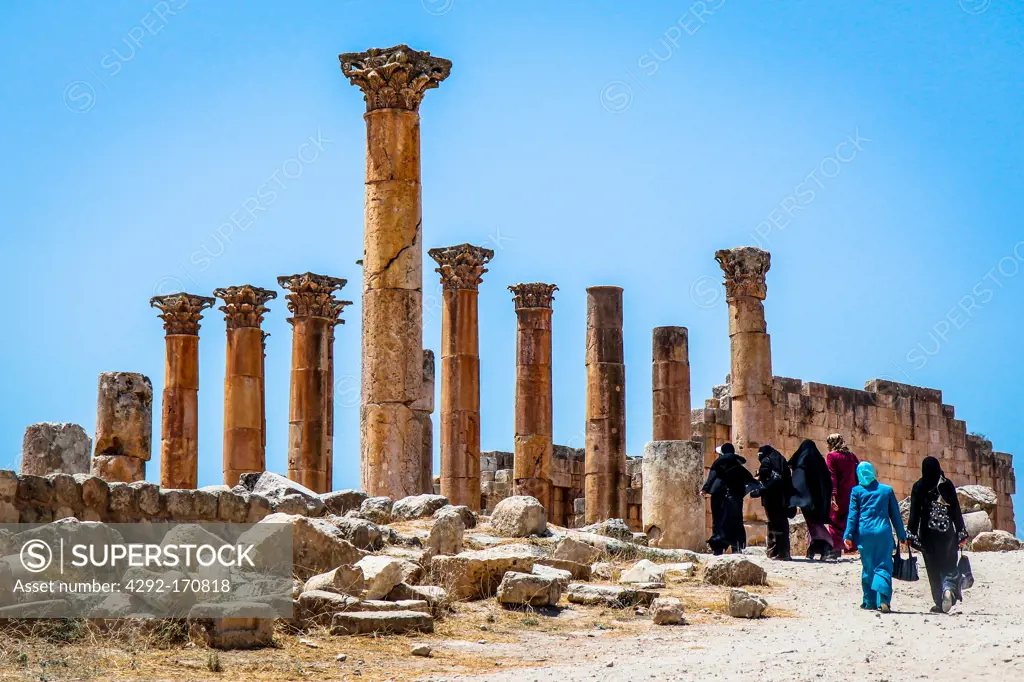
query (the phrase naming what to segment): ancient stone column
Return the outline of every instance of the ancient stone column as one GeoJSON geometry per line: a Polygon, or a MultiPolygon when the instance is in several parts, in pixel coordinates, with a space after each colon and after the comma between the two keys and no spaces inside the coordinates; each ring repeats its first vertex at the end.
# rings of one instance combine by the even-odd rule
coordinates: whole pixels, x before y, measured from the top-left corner
{"type": "Polygon", "coordinates": [[[688,355],[688,330],[684,327],[658,327],[653,330],[653,356],[652,377],[653,399],[653,441],[690,440],[692,432],[691,419],[690,369],[688,355]]]}
{"type": "Polygon", "coordinates": [[[146,463],[151,459],[153,393],[150,379],[142,374],[125,372],[104,372],[99,375],[95,448],[91,472],[109,482],[132,482],[144,480],[146,463]]]}
{"type": "Polygon", "coordinates": [[[625,375],[622,327],[623,323],[622,288],[612,286],[598,286],[587,288],[586,373],[587,381],[586,392],[585,480],[586,522],[592,523],[611,518],[626,518],[626,500],[625,375]]]}
{"type": "MultiPolygon", "coordinates": [[[[766,331],[763,301],[766,297],[766,274],[770,267],[770,253],[754,247],[740,247],[717,251],[715,256],[725,275],[726,300],[729,307],[729,327],[731,358],[731,402],[732,418],[731,437],[738,454],[746,458],[748,468],[755,472],[758,465],[757,450],[762,445],[771,442],[774,431],[774,419],[772,399],[773,378],[771,360],[770,338],[766,331]]],[[[762,505],[747,500],[747,518],[763,520],[762,505]]]]}
{"type": "Polygon", "coordinates": [[[292,314],[288,321],[293,327],[293,336],[289,412],[288,478],[318,493],[329,492],[332,448],[329,438],[333,418],[332,353],[330,346],[334,336],[334,325],[344,323],[338,316],[351,301],[338,301],[333,293],[345,286],[346,280],[307,272],[278,278],[279,286],[292,292],[286,295],[288,309],[292,314]]]}
{"type": "Polygon", "coordinates": [[[705,478],[704,459],[701,443],[688,440],[665,440],[646,443],[642,465],[643,490],[642,495],[643,530],[648,536],[650,545],[655,547],[699,551],[706,541],[705,503],[700,493],[705,478]]]}
{"type": "Polygon", "coordinates": [[[517,320],[514,458],[513,462],[514,494],[532,496],[539,500],[548,511],[549,519],[557,515],[552,503],[551,472],[553,453],[552,362],[552,304],[557,285],[542,283],[522,283],[507,287],[513,294],[517,320]]]}
{"type": "Polygon", "coordinates": [[[164,322],[166,348],[165,379],[162,397],[161,450],[161,488],[193,489],[197,487],[198,448],[199,330],[203,310],[216,304],[214,298],[185,293],[152,297],[150,304],[161,311],[160,317],[164,322]]]}
{"type": "Polygon", "coordinates": [[[422,393],[422,254],[419,117],[418,110],[426,90],[437,87],[450,73],[451,62],[402,45],[339,55],[342,73],[365,93],[367,134],[362,319],[361,466],[362,489],[372,496],[389,496],[396,499],[419,493],[422,487],[421,455],[423,435],[410,407],[422,393]]]}
{"type": "Polygon", "coordinates": [[[265,304],[277,296],[276,292],[249,285],[215,289],[214,295],[226,304],[219,309],[225,313],[227,329],[227,343],[225,376],[223,466],[224,484],[234,487],[243,473],[265,471],[264,428],[265,409],[263,392],[264,372],[263,333],[260,326],[268,309],[265,304]]]}
{"type": "Polygon", "coordinates": [[[465,244],[457,246],[431,249],[428,253],[440,266],[435,270],[440,274],[443,287],[441,359],[441,398],[440,419],[441,493],[455,505],[464,505],[475,511],[480,511],[480,399],[478,325],[478,288],[487,263],[494,257],[492,250],[465,244]]]}
{"type": "Polygon", "coordinates": [[[421,470],[422,482],[420,492],[426,494],[433,494],[433,432],[431,415],[434,411],[435,375],[435,356],[433,350],[423,349],[423,381],[421,398],[411,405],[416,419],[420,424],[422,437],[421,460],[421,470]]]}
{"type": "Polygon", "coordinates": [[[92,442],[81,425],[70,423],[53,423],[46,422],[29,425],[24,433],[21,466],[21,474],[44,476],[52,474],[84,474],[89,472],[92,442]]]}

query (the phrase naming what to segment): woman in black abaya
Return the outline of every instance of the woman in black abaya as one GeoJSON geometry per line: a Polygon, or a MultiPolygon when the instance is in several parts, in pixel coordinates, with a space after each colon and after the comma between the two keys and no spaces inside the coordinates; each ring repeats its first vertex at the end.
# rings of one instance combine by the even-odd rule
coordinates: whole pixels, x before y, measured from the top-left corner
{"type": "Polygon", "coordinates": [[[958,562],[958,546],[966,540],[967,534],[955,487],[944,475],[939,461],[934,457],[926,457],[922,463],[922,477],[913,485],[908,530],[912,544],[919,547],[924,559],[934,603],[933,612],[948,612],[957,601],[962,600],[958,562]]]}
{"type": "Polygon", "coordinates": [[[788,461],[791,469],[794,493],[790,501],[791,506],[799,507],[807,525],[809,541],[806,558],[813,559],[815,555],[820,555],[822,561],[831,558],[833,551],[831,535],[826,524],[830,522],[830,511],[832,495],[831,475],[824,458],[813,441],[808,439],[803,441],[796,452],[788,461]]]}
{"type": "Polygon", "coordinates": [[[743,519],[743,500],[751,484],[755,484],[753,475],[744,467],[746,460],[735,453],[734,445],[725,442],[717,451],[719,456],[712,465],[705,484],[702,489],[702,494],[711,497],[712,523],[712,534],[708,541],[709,546],[715,555],[722,555],[727,548],[732,548],[733,553],[740,553],[746,546],[746,537],[743,519]]]}

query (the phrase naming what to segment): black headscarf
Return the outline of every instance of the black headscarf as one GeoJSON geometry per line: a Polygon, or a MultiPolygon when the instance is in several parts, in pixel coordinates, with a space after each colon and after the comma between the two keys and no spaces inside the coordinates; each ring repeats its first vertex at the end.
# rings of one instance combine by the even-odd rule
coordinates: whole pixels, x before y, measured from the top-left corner
{"type": "Polygon", "coordinates": [[[922,462],[922,476],[920,480],[923,488],[927,490],[933,489],[937,487],[940,481],[944,476],[939,459],[928,455],[922,462]]]}
{"type": "Polygon", "coordinates": [[[729,442],[721,446],[721,452],[711,466],[703,491],[713,494],[722,487],[729,490],[731,495],[743,498],[746,486],[753,481],[753,477],[745,467],[746,459],[736,454],[733,447],[729,442]]]}
{"type": "Polygon", "coordinates": [[[794,491],[790,504],[800,508],[806,520],[813,523],[829,523],[832,488],[831,477],[824,458],[813,441],[808,439],[803,441],[796,452],[788,462],[792,471],[792,480],[794,491]]]}

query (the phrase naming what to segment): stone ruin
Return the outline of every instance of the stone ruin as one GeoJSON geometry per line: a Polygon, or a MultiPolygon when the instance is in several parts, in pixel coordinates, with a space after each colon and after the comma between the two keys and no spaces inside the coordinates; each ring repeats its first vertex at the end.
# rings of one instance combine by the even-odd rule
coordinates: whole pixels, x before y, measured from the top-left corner
{"type": "MultiPolygon", "coordinates": [[[[494,251],[468,244],[429,249],[443,288],[439,419],[440,473],[433,477],[434,356],[422,341],[422,236],[419,107],[426,92],[449,77],[452,62],[402,46],[339,55],[343,74],[364,93],[367,136],[362,304],[361,487],[369,496],[396,499],[436,492],[474,512],[489,511],[510,495],[539,499],[553,522],[569,528],[619,518],[660,545],[692,549],[701,546],[709,520],[698,490],[718,444],[730,439],[753,468],[757,447],[768,442],[788,455],[804,437],[822,443],[829,432],[840,431],[857,454],[876,463],[880,477],[906,496],[923,456],[936,455],[957,483],[990,486],[998,499],[992,518],[995,528],[1015,532],[1011,495],[1016,490],[1011,458],[968,431],[938,391],[874,379],[861,391],[774,377],[763,303],[771,254],[753,247],[720,250],[714,255],[724,273],[731,353],[730,381],[699,409],[691,411],[687,328],[659,327],[652,332],[653,435],[643,457],[626,457],[623,289],[611,285],[587,288],[585,444],[582,450],[552,444],[552,319],[555,284],[537,282],[509,285],[517,318],[515,433],[511,453],[481,453],[478,290],[494,251]]],[[[166,331],[165,378],[160,425],[160,487],[165,490],[196,489],[198,464],[199,328],[203,313],[221,299],[227,334],[222,480],[229,488],[266,467],[265,334],[259,327],[276,292],[247,284],[216,289],[213,297],[182,293],[153,297],[166,331]]],[[[308,272],[277,278],[286,296],[293,331],[287,477],[317,494],[330,492],[333,477],[334,335],[347,302],[335,297],[347,280],[308,272]]],[[[100,375],[95,448],[90,462],[88,436],[75,425],[37,424],[27,430],[21,471],[26,474],[93,474],[110,483],[142,483],[151,454],[152,386],[143,374],[113,372],[100,375]]],[[[746,506],[751,540],[763,538],[764,514],[756,501],[746,506]]],[[[25,512],[28,517],[46,518],[46,512],[25,512]]]]}

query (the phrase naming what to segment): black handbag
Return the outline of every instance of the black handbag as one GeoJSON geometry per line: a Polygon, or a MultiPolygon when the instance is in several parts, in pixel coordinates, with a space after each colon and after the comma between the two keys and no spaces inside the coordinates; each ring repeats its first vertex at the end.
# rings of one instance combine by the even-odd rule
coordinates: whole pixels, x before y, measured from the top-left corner
{"type": "Polygon", "coordinates": [[[917,558],[913,556],[912,551],[908,545],[908,556],[904,559],[901,555],[898,543],[893,558],[893,578],[898,580],[911,582],[920,580],[917,563],[917,558]]]}
{"type": "Polygon", "coordinates": [[[960,591],[970,589],[975,583],[972,568],[968,557],[961,550],[960,554],[960,558],[958,562],[958,568],[960,580],[960,591]]]}

